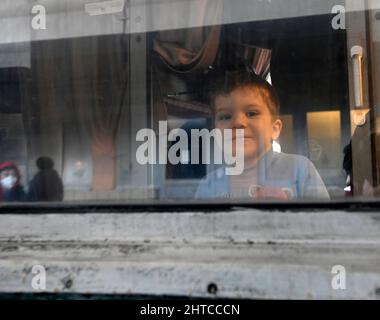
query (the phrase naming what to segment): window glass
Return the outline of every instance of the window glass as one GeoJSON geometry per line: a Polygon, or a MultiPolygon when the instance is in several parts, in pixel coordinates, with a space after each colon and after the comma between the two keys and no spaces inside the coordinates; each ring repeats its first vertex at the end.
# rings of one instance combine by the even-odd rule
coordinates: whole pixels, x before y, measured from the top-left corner
{"type": "Polygon", "coordinates": [[[221,0],[189,1],[156,0],[68,1],[34,1],[12,0],[0,5],[0,204],[47,202],[109,202],[128,203],[132,201],[228,201],[244,202],[275,201],[350,201],[360,199],[376,199],[380,191],[379,109],[380,105],[380,3],[376,1],[247,0],[225,1],[221,0]]]}

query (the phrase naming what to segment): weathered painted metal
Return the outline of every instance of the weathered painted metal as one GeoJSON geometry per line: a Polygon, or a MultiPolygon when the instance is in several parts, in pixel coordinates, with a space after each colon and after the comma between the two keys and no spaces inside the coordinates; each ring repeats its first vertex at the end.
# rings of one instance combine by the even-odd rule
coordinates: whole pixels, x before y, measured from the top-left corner
{"type": "Polygon", "coordinates": [[[283,212],[236,208],[231,212],[123,213],[0,215],[0,292],[37,292],[31,287],[33,265],[40,264],[46,268],[46,292],[60,292],[102,294],[126,294],[173,295],[203,297],[329,299],[354,298],[375,299],[380,297],[380,215],[375,212],[283,212]],[[346,290],[334,290],[331,285],[333,275],[330,271],[335,264],[346,267],[346,290]]]}

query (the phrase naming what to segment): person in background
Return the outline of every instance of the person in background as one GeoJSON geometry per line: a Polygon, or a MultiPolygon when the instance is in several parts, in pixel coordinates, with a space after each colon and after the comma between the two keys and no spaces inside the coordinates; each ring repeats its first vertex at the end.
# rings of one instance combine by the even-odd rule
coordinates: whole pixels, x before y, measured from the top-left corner
{"type": "Polygon", "coordinates": [[[25,194],[24,189],[20,182],[20,173],[17,167],[14,163],[10,162],[5,162],[0,164],[0,202],[20,202],[25,200],[25,194]]]}
{"type": "Polygon", "coordinates": [[[41,157],[37,159],[36,164],[39,170],[37,174],[34,176],[29,185],[28,198],[29,201],[63,201],[63,184],[61,179],[58,173],[54,168],[54,163],[52,159],[48,157],[41,157]]]}

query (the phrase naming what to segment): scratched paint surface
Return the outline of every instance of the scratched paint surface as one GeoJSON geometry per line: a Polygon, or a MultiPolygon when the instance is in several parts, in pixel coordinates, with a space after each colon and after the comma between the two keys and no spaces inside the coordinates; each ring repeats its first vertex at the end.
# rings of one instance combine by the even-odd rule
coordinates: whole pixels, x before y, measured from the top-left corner
{"type": "Polygon", "coordinates": [[[115,214],[111,213],[79,214],[0,215],[0,293],[38,293],[31,286],[32,275],[31,268],[35,263],[46,267],[47,279],[45,293],[57,293],[77,295],[100,295],[153,296],[267,298],[335,299],[356,298],[379,299],[380,277],[380,221],[377,213],[316,212],[312,213],[267,212],[251,209],[237,209],[230,212],[205,213],[201,212],[115,214]],[[345,266],[347,271],[347,290],[334,291],[331,286],[331,267],[338,264],[345,266]]]}

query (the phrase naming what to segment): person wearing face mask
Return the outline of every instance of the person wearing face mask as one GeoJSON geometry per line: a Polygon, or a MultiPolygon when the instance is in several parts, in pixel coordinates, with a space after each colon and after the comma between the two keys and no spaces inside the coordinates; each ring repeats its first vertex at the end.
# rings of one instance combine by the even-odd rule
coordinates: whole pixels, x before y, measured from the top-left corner
{"type": "Polygon", "coordinates": [[[17,167],[14,163],[10,162],[5,162],[0,164],[0,201],[5,202],[12,202],[16,201],[17,202],[25,200],[25,194],[23,186],[20,183],[20,175],[19,171],[17,167]]]}

